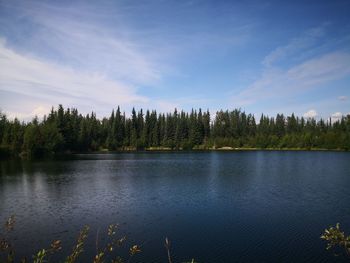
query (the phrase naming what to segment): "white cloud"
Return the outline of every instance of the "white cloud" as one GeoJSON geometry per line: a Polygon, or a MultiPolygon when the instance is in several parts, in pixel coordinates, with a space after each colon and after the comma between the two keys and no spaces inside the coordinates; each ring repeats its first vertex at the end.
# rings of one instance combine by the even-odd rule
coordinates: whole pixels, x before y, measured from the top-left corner
{"type": "Polygon", "coordinates": [[[314,118],[318,115],[317,114],[316,110],[312,110],[314,109],[310,110],[303,114],[303,117],[306,118],[314,118]]]}
{"type": "Polygon", "coordinates": [[[341,120],[342,116],[343,116],[341,112],[336,112],[332,114],[331,117],[332,123],[336,122],[341,120]]]}
{"type": "Polygon", "coordinates": [[[168,23],[163,23],[163,16],[153,18],[153,6],[159,3],[130,3],[108,2],[103,5],[95,3],[76,2],[69,5],[62,5],[57,2],[27,1],[15,1],[0,3],[0,8],[4,8],[4,14],[11,14],[0,21],[0,27],[6,29],[2,33],[9,38],[0,40],[0,106],[10,115],[28,119],[36,114],[35,110],[41,107],[47,109],[60,103],[66,106],[76,107],[85,114],[93,110],[105,116],[118,104],[128,111],[132,106],[143,107],[165,111],[188,104],[176,98],[162,99],[162,94],[156,99],[152,99],[153,94],[145,89],[156,86],[167,96],[162,87],[167,86],[162,83],[168,74],[185,75],[176,64],[184,58],[188,61],[190,56],[211,48],[222,51],[236,45],[241,45],[248,37],[252,24],[240,22],[229,27],[230,32],[217,30],[218,26],[203,28],[188,8],[176,8],[176,16],[169,19],[168,23]],[[195,23],[189,27],[177,22],[182,14],[195,23]],[[169,23],[174,19],[175,24],[169,29],[169,23]],[[139,11],[143,11],[140,18],[139,11]]]}
{"type": "Polygon", "coordinates": [[[262,76],[233,98],[235,105],[242,106],[253,104],[259,101],[274,98],[284,99],[294,95],[302,93],[308,90],[316,88],[330,81],[338,79],[350,75],[350,54],[345,52],[333,52],[311,59],[292,67],[286,69],[274,68],[269,68],[264,70],[262,76]]]}
{"type": "Polygon", "coordinates": [[[50,107],[44,106],[39,106],[35,108],[31,111],[32,112],[26,113],[11,112],[6,112],[9,118],[12,119],[17,118],[21,120],[30,120],[34,117],[36,116],[37,117],[40,119],[42,118],[49,113],[50,109],[50,107]]]}
{"type": "MultiPolygon", "coordinates": [[[[150,51],[142,42],[138,42],[129,35],[134,35],[133,31],[124,27],[122,22],[113,25],[113,29],[107,26],[94,15],[97,11],[91,10],[88,5],[80,5],[69,7],[57,7],[39,2],[30,2],[30,4],[23,4],[22,9],[18,9],[18,13],[25,17],[29,24],[33,23],[36,26],[28,27],[32,30],[30,38],[24,39],[29,42],[23,46],[30,49],[32,54],[40,54],[40,57],[49,57],[51,61],[55,61],[61,64],[83,69],[94,72],[95,71],[102,72],[112,78],[129,82],[135,84],[150,84],[161,79],[161,66],[156,62],[155,53],[150,51]],[[80,9],[80,13],[75,11],[80,9]]],[[[11,23],[3,26],[12,27],[11,23]]],[[[12,29],[14,34],[18,34],[15,29],[12,29]]],[[[120,14],[115,14],[116,18],[120,14]]],[[[20,38],[23,36],[16,36],[20,38]]]]}
{"type": "Polygon", "coordinates": [[[290,41],[287,45],[278,47],[267,55],[263,60],[262,64],[267,67],[272,66],[272,64],[287,57],[294,55],[294,54],[311,47],[317,43],[317,40],[323,36],[325,31],[326,23],[324,25],[316,28],[310,29],[300,36],[295,38],[290,41]]]}
{"type": "MultiPolygon", "coordinates": [[[[61,5],[53,2],[47,3],[39,1],[20,1],[7,4],[18,18],[11,20],[0,20],[0,26],[11,32],[11,37],[15,38],[21,49],[51,61],[89,71],[102,72],[111,78],[137,85],[153,86],[162,80],[165,74],[182,74],[175,65],[180,57],[186,59],[196,53],[208,48],[214,48],[217,52],[245,42],[251,29],[252,25],[248,23],[239,23],[226,29],[231,31],[227,34],[215,29],[204,29],[191,15],[190,19],[196,22],[184,28],[181,23],[175,23],[171,28],[161,21],[154,23],[160,17],[152,17],[153,7],[156,3],[120,3],[116,1],[104,4],[75,2],[70,5],[61,5]],[[23,25],[15,24],[20,20],[27,23],[30,32],[21,32],[23,25]],[[142,18],[132,17],[142,9],[142,18]],[[135,25],[140,19],[145,25],[135,25]],[[190,29],[198,27],[194,32],[190,29]],[[151,22],[151,26],[145,26],[151,22]]],[[[177,7],[171,15],[175,14],[189,16],[190,12],[187,8],[183,9],[182,3],[172,4],[177,7]]]]}
{"type": "Polygon", "coordinates": [[[20,54],[6,47],[5,42],[0,40],[0,87],[0,105],[10,118],[18,118],[22,120],[30,120],[35,116],[42,117],[49,112],[52,106],[56,107],[58,104],[62,104],[66,107],[77,107],[79,111],[85,114],[94,111],[103,116],[109,115],[112,108],[114,108],[119,105],[125,110],[129,111],[133,106],[151,109],[155,109],[162,112],[171,112],[176,108],[181,111],[182,106],[194,101],[188,101],[181,99],[164,100],[159,98],[155,99],[145,96],[139,95],[138,90],[133,85],[118,81],[109,79],[106,75],[79,70],[52,63],[27,55],[20,54]]]}
{"type": "Polygon", "coordinates": [[[62,6],[43,2],[30,1],[9,3],[2,7],[11,10],[14,18],[0,20],[0,27],[6,28],[12,38],[16,39],[17,44],[0,37],[0,106],[12,117],[16,116],[27,120],[36,115],[42,115],[42,111],[61,104],[67,107],[76,107],[84,113],[95,111],[105,116],[115,107],[119,105],[129,110],[132,106],[152,106],[167,102],[151,101],[149,97],[141,95],[138,87],[153,85],[162,79],[162,72],[166,66],[158,63],[157,56],[147,48],[145,42],[137,41],[132,30],[126,29],[117,12],[104,9],[102,14],[92,9],[93,5],[81,4],[75,4],[62,6]],[[112,18],[115,23],[111,26],[106,26],[106,21],[112,18]],[[29,32],[22,32],[24,27],[29,32]]]}
{"type": "MultiPolygon", "coordinates": [[[[285,45],[280,46],[265,56],[262,63],[261,75],[254,80],[247,87],[243,87],[239,93],[232,96],[231,103],[238,107],[251,108],[255,109],[262,105],[267,105],[260,111],[267,112],[272,109],[276,113],[292,108],[291,112],[299,111],[300,116],[309,109],[315,108],[317,104],[316,98],[311,98],[311,91],[315,92],[318,89],[324,89],[328,85],[334,81],[350,76],[350,53],[346,50],[340,50],[334,47],[335,43],[345,43],[349,41],[348,35],[338,39],[325,38],[327,29],[330,23],[324,23],[318,27],[307,31],[297,37],[292,39],[285,45]],[[303,103],[303,109],[298,107],[303,103]],[[335,50],[331,52],[328,50],[335,50]]],[[[320,116],[326,116],[330,113],[323,111],[316,113],[320,116]]],[[[346,100],[346,97],[342,96],[337,99],[346,100]]]]}
{"type": "MultiPolygon", "coordinates": [[[[81,71],[55,64],[46,62],[32,57],[19,54],[5,47],[3,43],[0,43],[0,90],[13,93],[24,96],[33,97],[45,105],[56,105],[60,103],[71,106],[82,105],[89,105],[92,111],[94,107],[90,105],[97,105],[97,111],[107,107],[109,110],[117,105],[130,105],[150,102],[148,98],[137,94],[137,90],[132,86],[110,79],[104,75],[81,71]]],[[[34,115],[39,114],[38,109],[42,110],[43,105],[31,105],[31,108],[25,108],[25,105],[17,105],[18,109],[15,113],[19,116],[26,116],[31,111],[34,115]],[[21,112],[22,106],[25,112],[21,112]]],[[[5,104],[5,98],[1,98],[1,104],[5,104]]]]}
{"type": "Polygon", "coordinates": [[[340,96],[339,95],[338,100],[343,101],[347,101],[348,99],[348,97],[346,96],[340,96]]]}

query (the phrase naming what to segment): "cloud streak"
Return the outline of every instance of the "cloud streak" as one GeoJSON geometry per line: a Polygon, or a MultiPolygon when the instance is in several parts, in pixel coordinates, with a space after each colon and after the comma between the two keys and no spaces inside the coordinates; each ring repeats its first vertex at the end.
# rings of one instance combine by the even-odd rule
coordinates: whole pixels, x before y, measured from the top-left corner
{"type": "Polygon", "coordinates": [[[298,65],[292,67],[285,70],[276,68],[265,70],[261,78],[257,80],[234,98],[236,103],[241,106],[252,104],[262,100],[277,98],[282,98],[287,96],[291,96],[302,93],[310,89],[316,88],[330,81],[339,79],[346,76],[350,75],[350,54],[343,52],[334,52],[315,58],[306,61],[298,65]]]}
{"type": "MultiPolygon", "coordinates": [[[[24,34],[21,36],[17,29],[18,25],[13,25],[7,21],[4,26],[9,27],[10,33],[20,39],[23,43],[20,49],[29,49],[31,53],[47,60],[92,72],[102,72],[112,78],[136,84],[153,83],[161,78],[161,66],[157,64],[156,60],[141,42],[136,42],[131,36],[134,31],[124,28],[122,21],[113,26],[113,30],[105,25],[99,18],[93,15],[99,10],[90,10],[89,6],[59,7],[31,1],[17,9],[16,14],[29,25],[30,36],[24,34]]],[[[118,18],[118,13],[113,16],[118,18]]]]}
{"type": "Polygon", "coordinates": [[[198,103],[203,101],[197,100],[180,99],[164,100],[159,98],[155,99],[145,96],[140,95],[137,88],[130,84],[110,79],[106,75],[80,70],[46,61],[29,55],[20,54],[6,47],[5,41],[0,41],[0,88],[0,98],[1,106],[4,107],[11,118],[17,117],[25,120],[29,120],[36,115],[40,117],[48,113],[51,107],[60,104],[70,107],[77,107],[84,113],[89,113],[92,109],[103,116],[109,115],[111,109],[119,105],[125,109],[130,110],[132,106],[149,108],[158,110],[164,112],[172,111],[176,108],[180,109],[184,105],[195,102],[198,103]]]}
{"type": "Polygon", "coordinates": [[[328,24],[323,24],[325,25],[319,27],[308,30],[301,36],[293,39],[285,46],[278,47],[267,55],[262,62],[265,67],[269,67],[283,59],[290,59],[294,55],[299,53],[304,50],[308,50],[311,47],[318,43],[319,39],[325,35],[325,29],[328,24]]]}
{"type": "Polygon", "coordinates": [[[222,19],[216,19],[211,27],[207,28],[197,21],[196,15],[205,20],[208,15],[201,6],[191,9],[179,3],[175,5],[169,17],[158,11],[158,17],[153,19],[153,9],[158,9],[157,5],[163,5],[163,9],[168,9],[163,3],[151,3],[151,6],[141,3],[104,2],[103,4],[85,3],[60,4],[53,2],[29,1],[15,1],[9,2],[0,2],[3,14],[0,18],[0,30],[2,41],[0,45],[0,67],[5,70],[0,71],[0,90],[3,95],[0,100],[2,107],[8,110],[12,115],[25,116],[36,113],[35,109],[49,109],[51,105],[63,104],[77,107],[85,111],[93,109],[104,114],[117,105],[125,105],[128,111],[132,106],[154,108],[164,111],[176,107],[180,109],[187,102],[176,98],[167,99],[166,89],[162,83],[169,74],[180,76],[186,75],[175,63],[208,49],[223,50],[228,47],[242,44],[247,38],[251,24],[240,21],[236,26],[230,27],[229,32],[216,30],[215,25],[220,25],[226,21],[222,19]],[[178,22],[178,16],[183,16],[188,21],[194,22],[191,27],[178,22]],[[12,106],[15,98],[22,98],[23,103],[17,110],[12,106]],[[146,89],[151,89],[158,86],[159,95],[149,95],[146,89]],[[141,22],[148,25],[136,24],[141,22]]]}
{"type": "MultiPolygon", "coordinates": [[[[290,36],[291,32],[301,32],[288,22],[281,21],[292,26],[291,31],[279,33],[280,27],[275,23],[267,29],[269,22],[265,15],[266,9],[279,7],[275,5],[267,6],[222,2],[213,5],[211,1],[185,3],[181,1],[153,1],[145,2],[104,1],[100,3],[89,1],[71,3],[33,0],[23,1],[0,1],[0,52],[0,99],[1,107],[14,115],[27,116],[41,112],[59,103],[76,107],[85,112],[95,110],[104,116],[118,104],[128,111],[133,106],[168,111],[175,107],[187,110],[198,107],[217,109],[225,107],[249,105],[260,107],[264,113],[282,101],[281,111],[287,110],[286,101],[322,86],[328,85],[349,75],[350,51],[347,45],[350,39],[345,29],[336,33],[336,23],[328,23],[318,20],[319,27],[313,28],[296,37],[290,36]],[[222,94],[228,94],[231,84],[235,87],[245,87],[233,98],[222,98],[222,94]],[[284,45],[276,48],[276,44],[281,42],[280,36],[291,40],[284,45]],[[266,47],[273,51],[261,59],[261,54],[266,54],[266,47]],[[238,72],[251,72],[247,77],[238,72]],[[271,33],[261,33],[271,29],[271,33]],[[255,45],[261,40],[262,45],[255,45]]],[[[321,116],[325,116],[320,107],[306,104],[299,114],[315,108],[321,116]]],[[[349,96],[344,85],[333,94],[349,96]]],[[[331,112],[346,111],[346,103],[342,103],[332,98],[341,105],[342,109],[332,108],[331,112]]]]}
{"type": "Polygon", "coordinates": [[[338,100],[343,101],[347,101],[348,99],[348,97],[346,96],[340,96],[339,95],[338,100]]]}
{"type": "MultiPolygon", "coordinates": [[[[286,103],[294,98],[301,100],[303,94],[310,96],[310,91],[326,86],[333,82],[344,78],[350,76],[350,54],[347,49],[327,51],[323,48],[330,45],[330,39],[326,39],[327,33],[327,29],[331,23],[323,23],[321,26],[307,30],[301,35],[290,40],[286,45],[278,47],[264,57],[262,63],[261,76],[233,97],[232,102],[236,105],[242,107],[253,106],[262,103],[277,102],[286,103]]],[[[346,96],[342,96],[337,99],[344,101],[346,96]]],[[[344,36],[345,43],[348,38],[344,36]]]]}
{"type": "Polygon", "coordinates": [[[130,105],[149,102],[149,98],[137,95],[135,87],[110,79],[103,75],[81,71],[55,64],[46,62],[29,56],[19,54],[8,48],[2,42],[0,45],[0,66],[2,69],[0,72],[0,88],[2,91],[15,93],[19,95],[35,97],[39,101],[46,105],[56,105],[60,103],[72,106],[79,105],[106,105],[110,109],[116,105],[130,105]]]}

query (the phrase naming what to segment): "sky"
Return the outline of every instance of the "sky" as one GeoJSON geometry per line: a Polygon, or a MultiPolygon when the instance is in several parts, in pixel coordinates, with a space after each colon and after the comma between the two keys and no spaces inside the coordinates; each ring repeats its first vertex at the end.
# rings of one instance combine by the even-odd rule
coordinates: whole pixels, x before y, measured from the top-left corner
{"type": "Polygon", "coordinates": [[[76,108],[83,113],[96,112],[98,117],[109,116],[113,108],[119,106],[127,113],[131,112],[132,107],[154,109],[160,112],[169,112],[174,110],[209,109],[212,114],[221,109],[230,110],[237,108],[258,116],[262,113],[272,116],[281,113],[308,117],[337,119],[350,112],[350,0],[310,1],[260,1],[159,0],[141,1],[137,0],[113,1],[34,1],[0,0],[0,109],[11,118],[17,117],[22,120],[29,120],[35,116],[41,117],[59,104],[76,108]]]}

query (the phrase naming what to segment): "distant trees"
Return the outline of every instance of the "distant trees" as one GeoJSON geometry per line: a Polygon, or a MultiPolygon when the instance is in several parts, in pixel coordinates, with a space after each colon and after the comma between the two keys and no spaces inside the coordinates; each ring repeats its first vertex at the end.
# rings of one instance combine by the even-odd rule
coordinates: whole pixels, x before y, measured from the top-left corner
{"type": "Polygon", "coordinates": [[[238,109],[231,111],[218,111],[212,120],[209,111],[196,110],[192,109],[190,113],[174,110],[174,112],[165,114],[154,111],[133,110],[129,118],[117,107],[108,118],[97,119],[95,112],[85,115],[79,114],[77,109],[65,109],[60,104],[57,109],[52,108],[51,112],[40,121],[36,117],[29,123],[21,123],[18,119],[10,120],[0,111],[0,156],[26,154],[30,156],[40,156],[62,152],[75,152],[92,151],[102,149],[114,150],[155,148],[186,149],[203,149],[228,146],[235,148],[239,147],[254,148],[300,148],[305,149],[318,148],[350,150],[350,115],[343,117],[333,124],[329,121],[299,118],[294,115],[286,116],[279,114],[274,118],[262,114],[257,122],[254,116],[238,109]]]}

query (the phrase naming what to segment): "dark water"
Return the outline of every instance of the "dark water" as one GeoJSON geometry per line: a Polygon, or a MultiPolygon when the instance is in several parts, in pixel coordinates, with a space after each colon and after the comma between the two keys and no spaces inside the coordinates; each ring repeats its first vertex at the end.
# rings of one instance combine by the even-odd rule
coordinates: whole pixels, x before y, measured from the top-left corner
{"type": "Polygon", "coordinates": [[[166,252],[164,248],[164,239],[167,235],[172,242],[172,253],[176,262],[183,262],[194,258],[199,262],[343,262],[346,258],[336,257],[325,249],[325,243],[319,238],[325,227],[339,222],[350,235],[350,153],[328,152],[259,152],[161,153],[132,153],[80,155],[71,160],[29,162],[8,161],[0,163],[0,219],[2,223],[8,215],[16,214],[17,224],[13,237],[20,255],[31,255],[40,248],[48,246],[53,239],[63,239],[63,254],[70,251],[79,230],[85,224],[91,225],[90,238],[82,262],[87,262],[95,253],[95,243],[97,230],[104,237],[106,227],[112,223],[120,223],[120,234],[128,235],[128,245],[136,243],[142,245],[142,254],[134,258],[132,262],[166,262],[166,252]]]}

